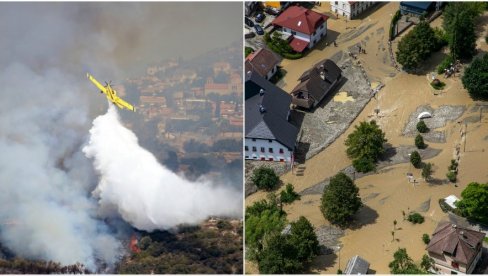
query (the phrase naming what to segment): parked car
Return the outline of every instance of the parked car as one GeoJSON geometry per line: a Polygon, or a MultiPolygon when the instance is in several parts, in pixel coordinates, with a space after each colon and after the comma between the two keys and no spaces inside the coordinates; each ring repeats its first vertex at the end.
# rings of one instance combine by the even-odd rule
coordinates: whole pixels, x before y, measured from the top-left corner
{"type": "Polygon", "coordinates": [[[254,25],[254,23],[250,18],[246,17],[245,18],[245,24],[250,27],[253,27],[254,25]]]}
{"type": "Polygon", "coordinates": [[[276,16],[280,14],[280,10],[277,9],[273,7],[266,7],[265,12],[266,13],[270,15],[272,15],[276,16]]]}
{"type": "Polygon", "coordinates": [[[255,24],[254,26],[255,30],[258,35],[264,35],[264,31],[262,27],[258,24],[255,24]]]}
{"type": "Polygon", "coordinates": [[[257,23],[261,23],[263,20],[264,22],[265,16],[263,13],[260,13],[256,15],[255,20],[257,23]]]}
{"type": "Polygon", "coordinates": [[[247,32],[249,33],[245,33],[245,37],[246,39],[255,37],[256,34],[253,32],[247,32]]]}

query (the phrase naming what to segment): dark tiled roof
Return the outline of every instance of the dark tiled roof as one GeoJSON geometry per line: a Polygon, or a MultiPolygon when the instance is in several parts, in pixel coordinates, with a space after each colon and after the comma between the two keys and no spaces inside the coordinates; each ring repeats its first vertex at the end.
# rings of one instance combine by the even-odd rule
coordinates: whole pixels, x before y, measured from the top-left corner
{"type": "Polygon", "coordinates": [[[367,261],[356,255],[348,261],[344,274],[352,275],[357,274],[367,274],[370,265],[367,261]]]}
{"type": "Polygon", "coordinates": [[[310,94],[314,98],[317,103],[325,96],[330,89],[333,83],[340,77],[342,72],[340,68],[332,61],[328,59],[324,59],[318,63],[313,66],[310,70],[305,71],[299,79],[302,82],[293,89],[292,94],[296,94],[294,93],[300,91],[310,94]],[[324,75],[324,79],[320,76],[322,71],[324,75]]]}
{"type": "Polygon", "coordinates": [[[246,73],[245,92],[246,96],[245,109],[245,128],[246,138],[274,139],[290,149],[294,148],[298,133],[298,129],[294,125],[287,121],[291,100],[291,96],[262,77],[255,72],[246,73]],[[260,95],[260,89],[264,89],[264,94],[260,95]],[[261,112],[260,107],[264,107],[264,112],[261,112]]]}
{"type": "Polygon", "coordinates": [[[468,265],[472,262],[479,250],[478,246],[481,244],[485,235],[484,233],[461,227],[452,224],[448,222],[444,222],[439,224],[433,234],[430,242],[427,247],[427,252],[432,252],[439,255],[448,254],[457,262],[468,265]]]}
{"type": "Polygon", "coordinates": [[[281,59],[276,54],[271,51],[264,48],[262,48],[254,53],[250,54],[246,60],[246,71],[253,70],[260,74],[264,78],[274,67],[280,63],[281,59]]]}
{"type": "Polygon", "coordinates": [[[273,20],[272,24],[287,28],[303,33],[310,35],[325,21],[329,18],[325,15],[299,6],[291,6],[288,8],[277,17],[273,20]]]}

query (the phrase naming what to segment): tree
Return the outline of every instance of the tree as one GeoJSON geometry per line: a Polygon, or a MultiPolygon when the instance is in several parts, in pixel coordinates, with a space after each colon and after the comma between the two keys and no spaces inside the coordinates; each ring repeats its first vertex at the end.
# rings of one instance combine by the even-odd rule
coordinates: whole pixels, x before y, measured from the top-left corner
{"type": "Polygon", "coordinates": [[[455,60],[461,58],[469,58],[473,56],[475,52],[476,42],[475,25],[475,21],[479,16],[483,10],[481,7],[482,3],[474,3],[453,2],[448,4],[443,13],[444,20],[443,21],[443,27],[446,31],[446,33],[451,55],[455,60]]]}
{"type": "Polygon", "coordinates": [[[285,190],[281,191],[280,196],[280,201],[283,203],[291,203],[294,201],[298,199],[300,199],[300,195],[294,191],[294,188],[292,184],[290,183],[289,182],[286,186],[285,190]]]}
{"type": "Polygon", "coordinates": [[[424,140],[421,134],[418,134],[415,138],[415,146],[419,149],[423,149],[426,147],[426,143],[425,145],[424,140]]]}
{"type": "Polygon", "coordinates": [[[291,230],[289,236],[289,241],[295,245],[295,250],[298,260],[302,262],[310,262],[319,252],[319,243],[312,224],[311,225],[310,221],[303,216],[302,216],[296,221],[291,223],[291,230]]]}
{"type": "Polygon", "coordinates": [[[246,245],[248,248],[249,259],[256,259],[263,248],[263,244],[266,236],[272,235],[276,233],[280,233],[286,222],[285,216],[278,206],[276,202],[261,200],[246,208],[245,223],[246,224],[245,231],[246,245]]]}
{"type": "Polygon", "coordinates": [[[417,130],[421,133],[426,133],[430,130],[429,129],[423,120],[420,120],[417,124],[416,126],[417,130]]]}
{"type": "Polygon", "coordinates": [[[359,126],[355,126],[355,130],[346,138],[345,144],[347,147],[347,155],[352,159],[357,160],[355,163],[353,160],[353,166],[359,171],[365,172],[364,168],[370,169],[372,166],[374,169],[374,163],[384,151],[383,144],[388,141],[385,137],[385,133],[381,130],[374,120],[370,122],[362,121],[359,126]]]}
{"type": "MultiPolygon", "coordinates": [[[[431,258],[426,254],[424,254],[421,261],[420,267],[426,271],[428,271],[434,264],[434,260],[431,258]]],[[[426,235],[425,233],[424,235],[426,235]]]]}
{"type": "Polygon", "coordinates": [[[254,171],[251,180],[259,189],[272,190],[277,185],[279,181],[279,177],[276,174],[273,169],[262,166],[254,171]]]}
{"type": "Polygon", "coordinates": [[[423,242],[427,245],[428,243],[429,245],[430,239],[429,235],[425,233],[426,234],[423,234],[422,238],[423,242]]]}
{"type": "Polygon", "coordinates": [[[422,177],[427,180],[429,180],[431,176],[433,171],[432,170],[432,165],[431,163],[428,163],[424,164],[424,165],[422,169],[422,177]]]}
{"type": "Polygon", "coordinates": [[[409,214],[408,218],[406,219],[410,222],[414,224],[422,224],[424,221],[424,217],[420,214],[416,212],[409,214]]]}
{"type": "Polygon", "coordinates": [[[488,223],[488,183],[483,184],[483,183],[472,182],[465,188],[461,194],[462,198],[460,201],[456,202],[456,205],[460,211],[462,215],[470,219],[484,223],[488,223]]]}
{"type": "Polygon", "coordinates": [[[413,151],[410,155],[410,161],[412,165],[416,168],[419,168],[422,162],[420,154],[416,151],[413,151]]]}
{"type": "Polygon", "coordinates": [[[399,248],[394,254],[394,259],[393,261],[389,263],[390,271],[393,274],[420,274],[424,273],[421,269],[416,266],[411,258],[409,257],[405,248],[399,248]]]}
{"type": "Polygon", "coordinates": [[[410,32],[401,39],[398,45],[398,50],[396,53],[398,62],[406,69],[412,69],[416,68],[431,55],[432,52],[438,49],[440,43],[435,32],[426,21],[422,21],[414,27],[410,32]]]}
{"type": "Polygon", "coordinates": [[[295,222],[291,222],[291,229],[289,234],[274,233],[266,240],[262,251],[259,255],[258,262],[259,269],[261,273],[270,274],[292,274],[303,273],[306,265],[319,253],[319,244],[312,225],[306,218],[302,216],[295,222]]]}
{"type": "Polygon", "coordinates": [[[466,88],[471,96],[476,99],[478,98],[488,100],[488,54],[486,54],[481,58],[475,58],[473,62],[467,67],[462,78],[462,82],[465,89],[466,88]]]}
{"type": "Polygon", "coordinates": [[[359,195],[359,190],[350,177],[341,172],[330,179],[330,184],[324,188],[324,191],[321,200],[321,211],[324,217],[332,223],[343,227],[347,225],[354,214],[358,211],[362,204],[359,195]]]}

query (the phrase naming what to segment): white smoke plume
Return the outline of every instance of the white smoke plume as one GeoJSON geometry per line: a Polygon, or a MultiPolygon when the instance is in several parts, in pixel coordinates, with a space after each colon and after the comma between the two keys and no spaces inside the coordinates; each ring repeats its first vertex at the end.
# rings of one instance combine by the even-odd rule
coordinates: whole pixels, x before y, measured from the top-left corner
{"type": "Polygon", "coordinates": [[[100,199],[99,203],[104,210],[114,208],[129,223],[141,230],[168,229],[183,224],[196,224],[211,216],[230,216],[234,217],[242,215],[242,193],[227,186],[216,186],[206,181],[192,182],[174,173],[161,165],[151,153],[139,146],[137,138],[132,131],[126,128],[120,123],[116,108],[111,104],[107,114],[95,118],[90,134],[90,140],[88,144],[83,150],[87,157],[93,158],[95,169],[100,173],[100,182],[96,191],[100,199]]]}

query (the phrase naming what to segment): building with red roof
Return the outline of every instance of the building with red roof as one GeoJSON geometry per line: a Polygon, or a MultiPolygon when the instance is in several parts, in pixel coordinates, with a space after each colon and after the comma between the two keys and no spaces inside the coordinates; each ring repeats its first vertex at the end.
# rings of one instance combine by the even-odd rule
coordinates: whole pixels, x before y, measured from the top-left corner
{"type": "Polygon", "coordinates": [[[327,24],[328,16],[300,6],[290,6],[277,17],[273,20],[272,24],[281,28],[282,33],[290,37],[290,46],[297,52],[302,52],[307,48],[311,49],[315,45],[324,37],[327,35],[327,24]]]}

